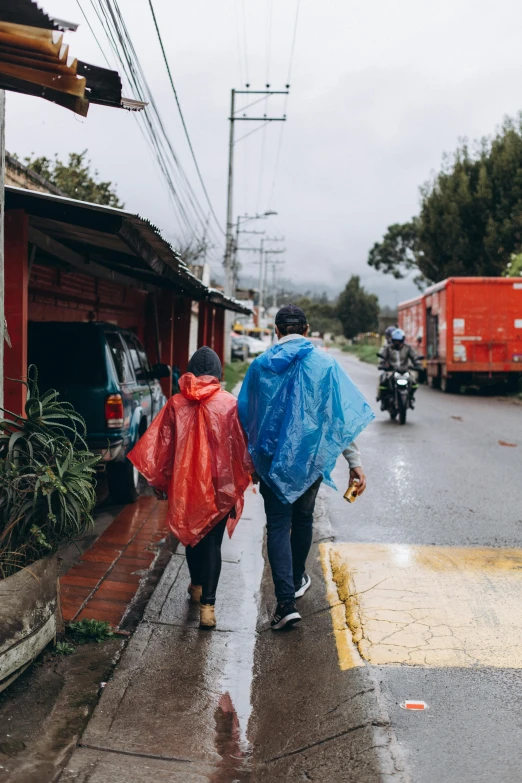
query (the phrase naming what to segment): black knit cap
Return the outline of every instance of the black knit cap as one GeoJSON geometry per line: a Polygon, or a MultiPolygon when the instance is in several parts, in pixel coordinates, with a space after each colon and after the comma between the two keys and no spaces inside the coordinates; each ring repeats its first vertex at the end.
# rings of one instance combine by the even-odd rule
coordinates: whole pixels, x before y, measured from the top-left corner
{"type": "Polygon", "coordinates": [[[222,376],[222,365],[217,353],[207,346],[203,346],[196,351],[191,358],[188,364],[187,371],[191,373],[195,376],[205,376],[203,375],[213,376],[220,380],[222,376]]]}
{"type": "Polygon", "coordinates": [[[307,324],[307,319],[305,313],[298,306],[291,304],[281,307],[276,315],[275,322],[277,326],[282,325],[301,325],[303,326],[307,324]]]}

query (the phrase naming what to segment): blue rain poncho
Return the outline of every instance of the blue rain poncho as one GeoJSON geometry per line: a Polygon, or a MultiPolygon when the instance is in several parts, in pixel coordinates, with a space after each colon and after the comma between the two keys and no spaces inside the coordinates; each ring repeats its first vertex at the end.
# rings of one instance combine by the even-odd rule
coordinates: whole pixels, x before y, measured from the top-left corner
{"type": "Polygon", "coordinates": [[[249,449],[257,473],[284,503],[292,503],[299,497],[321,476],[327,485],[336,488],[330,475],[339,456],[372,420],[374,415],[364,397],[336,361],[324,351],[316,349],[309,340],[301,338],[274,345],[252,363],[243,382],[238,401],[239,417],[248,437],[249,449]]]}

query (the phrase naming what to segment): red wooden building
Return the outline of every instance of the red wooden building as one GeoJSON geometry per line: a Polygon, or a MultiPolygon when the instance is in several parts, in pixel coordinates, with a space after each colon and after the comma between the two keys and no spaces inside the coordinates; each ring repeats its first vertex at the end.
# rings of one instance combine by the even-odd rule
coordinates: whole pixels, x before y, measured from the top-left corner
{"type": "MultiPolygon", "coordinates": [[[[192,302],[198,301],[198,346],[209,345],[224,359],[224,312],[228,309],[241,313],[250,313],[243,305],[204,285],[195,277],[159,231],[145,219],[125,211],[48,194],[6,186],[5,239],[5,312],[11,347],[5,346],[4,364],[5,408],[19,414],[23,411],[25,387],[14,379],[25,378],[27,371],[27,333],[29,321],[107,321],[135,331],[145,345],[151,360],[177,366],[185,372],[189,356],[192,302]]],[[[171,394],[171,378],[162,380],[165,394],[171,394]]]]}

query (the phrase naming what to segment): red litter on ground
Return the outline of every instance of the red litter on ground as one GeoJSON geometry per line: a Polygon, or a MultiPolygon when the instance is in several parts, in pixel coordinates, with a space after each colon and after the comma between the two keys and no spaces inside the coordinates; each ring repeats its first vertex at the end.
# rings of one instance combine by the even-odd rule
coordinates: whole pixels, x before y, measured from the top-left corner
{"type": "Polygon", "coordinates": [[[427,703],[423,701],[413,700],[406,700],[400,704],[400,708],[407,710],[423,711],[428,709],[427,703]]]}

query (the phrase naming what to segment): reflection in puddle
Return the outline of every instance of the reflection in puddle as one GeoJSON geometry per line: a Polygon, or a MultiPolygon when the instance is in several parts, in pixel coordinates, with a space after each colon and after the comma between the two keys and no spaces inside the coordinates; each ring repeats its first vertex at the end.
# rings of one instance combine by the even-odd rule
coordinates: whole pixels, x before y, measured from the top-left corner
{"type": "Polygon", "coordinates": [[[229,693],[228,692],[221,695],[214,714],[215,722],[215,744],[217,752],[221,758],[211,779],[211,783],[249,783],[251,776],[250,762],[251,754],[249,744],[241,738],[240,723],[229,693]]]}

